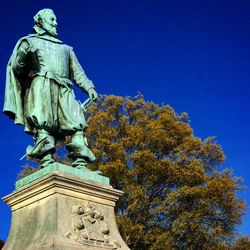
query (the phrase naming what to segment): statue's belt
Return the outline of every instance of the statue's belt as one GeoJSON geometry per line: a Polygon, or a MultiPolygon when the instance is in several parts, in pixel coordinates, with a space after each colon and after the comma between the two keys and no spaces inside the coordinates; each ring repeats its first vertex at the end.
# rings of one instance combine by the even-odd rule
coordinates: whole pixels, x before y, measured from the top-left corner
{"type": "Polygon", "coordinates": [[[44,71],[46,72],[35,72],[30,74],[30,75],[33,79],[35,76],[39,76],[54,80],[57,83],[65,87],[69,90],[71,90],[73,85],[71,81],[67,78],[60,76],[58,74],[48,71],[44,71]]]}

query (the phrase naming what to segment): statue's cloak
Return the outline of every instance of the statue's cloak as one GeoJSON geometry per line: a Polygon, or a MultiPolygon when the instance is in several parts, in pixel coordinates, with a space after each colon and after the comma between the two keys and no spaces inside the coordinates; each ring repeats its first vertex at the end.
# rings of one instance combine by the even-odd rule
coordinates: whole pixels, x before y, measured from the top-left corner
{"type": "Polygon", "coordinates": [[[56,38],[51,38],[41,37],[37,34],[31,34],[24,37],[19,40],[14,48],[14,49],[10,58],[7,66],[6,75],[5,94],[3,111],[10,119],[14,120],[14,123],[18,125],[23,125],[26,133],[33,134],[34,131],[32,131],[25,118],[26,116],[25,112],[26,108],[25,107],[26,103],[25,101],[27,96],[29,92],[30,86],[32,80],[29,76],[28,71],[29,63],[23,68],[21,73],[17,73],[14,69],[14,64],[17,57],[17,52],[19,47],[24,40],[28,41],[29,38],[33,37],[37,37],[42,39],[49,40],[59,43],[64,43],[56,38]]]}
{"type": "MultiPolygon", "coordinates": [[[[48,112],[41,112],[48,109],[46,100],[50,101],[53,94],[50,86],[56,85],[66,87],[67,91],[64,91],[58,102],[60,105],[62,113],[60,120],[61,130],[69,132],[77,130],[84,130],[87,126],[86,122],[84,118],[82,109],[79,103],[75,99],[74,93],[71,89],[71,82],[66,75],[66,77],[48,77],[48,82],[43,80],[42,84],[34,84],[30,73],[34,59],[34,52],[37,47],[32,45],[31,38],[36,37],[40,39],[47,40],[56,43],[62,44],[64,43],[56,38],[44,36],[43,37],[37,34],[32,34],[20,39],[17,43],[14,49],[7,66],[6,79],[5,95],[3,111],[8,117],[14,120],[15,124],[23,125],[25,132],[34,135],[38,127],[47,126],[47,129],[52,129],[55,124],[58,125],[55,116],[48,114],[48,112]],[[25,41],[30,45],[30,50],[27,54],[26,61],[20,71],[16,64],[18,50],[23,41],[25,41]],[[40,92],[41,86],[48,87],[47,95],[41,97],[40,92]],[[71,115],[73,109],[75,110],[74,115],[71,115]],[[67,84],[69,80],[70,88],[67,84]]],[[[77,79],[72,79],[85,91],[86,91],[93,86],[92,82],[88,79],[76,58],[72,48],[66,45],[65,48],[69,52],[69,56],[71,56],[73,72],[77,79]]],[[[39,75],[35,83],[37,83],[45,76],[39,75]]]]}
{"type": "Polygon", "coordinates": [[[24,78],[23,76],[19,75],[14,71],[13,67],[14,61],[17,55],[17,50],[21,43],[26,37],[20,39],[17,43],[9,60],[7,67],[6,73],[6,77],[5,94],[3,112],[10,118],[14,120],[15,124],[24,125],[24,100],[26,89],[27,89],[29,85],[29,81],[28,77],[24,78]]]}

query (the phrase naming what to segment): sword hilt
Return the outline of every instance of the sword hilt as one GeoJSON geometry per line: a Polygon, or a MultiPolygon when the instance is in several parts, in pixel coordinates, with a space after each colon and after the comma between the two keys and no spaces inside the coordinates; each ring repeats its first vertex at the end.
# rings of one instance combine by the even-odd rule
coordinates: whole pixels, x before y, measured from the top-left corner
{"type": "Polygon", "coordinates": [[[83,111],[86,112],[87,109],[93,101],[89,98],[88,98],[82,103],[80,103],[80,105],[83,111]]]}

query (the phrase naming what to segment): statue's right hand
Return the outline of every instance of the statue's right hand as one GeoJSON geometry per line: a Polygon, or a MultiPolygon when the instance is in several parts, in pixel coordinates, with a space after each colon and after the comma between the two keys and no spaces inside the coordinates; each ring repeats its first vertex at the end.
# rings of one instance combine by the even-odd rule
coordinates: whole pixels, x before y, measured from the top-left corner
{"type": "Polygon", "coordinates": [[[90,88],[88,91],[89,98],[93,101],[97,101],[98,97],[98,95],[95,89],[96,88],[90,88]]]}

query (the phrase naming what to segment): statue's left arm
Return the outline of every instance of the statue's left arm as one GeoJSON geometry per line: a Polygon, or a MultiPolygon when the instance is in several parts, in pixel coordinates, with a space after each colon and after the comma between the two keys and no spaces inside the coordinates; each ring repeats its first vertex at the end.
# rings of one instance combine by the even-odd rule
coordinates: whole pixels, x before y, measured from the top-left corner
{"type": "Polygon", "coordinates": [[[10,59],[8,63],[6,75],[5,97],[3,110],[5,114],[15,121],[16,124],[24,125],[24,120],[23,101],[24,99],[23,92],[24,94],[23,87],[28,78],[23,75],[24,69],[26,65],[26,60],[27,54],[29,50],[29,46],[25,38],[21,38],[17,43],[14,49],[10,59]]]}
{"type": "Polygon", "coordinates": [[[30,49],[28,42],[25,40],[23,40],[20,45],[17,49],[16,53],[13,57],[12,63],[12,67],[17,74],[22,74],[26,65],[26,60],[28,53],[30,49]]]}
{"type": "Polygon", "coordinates": [[[73,80],[79,88],[80,88],[88,94],[91,100],[95,101],[98,97],[98,95],[95,89],[93,82],[89,79],[78,61],[78,60],[73,50],[74,49],[70,49],[70,66],[71,80],[73,80]]]}

